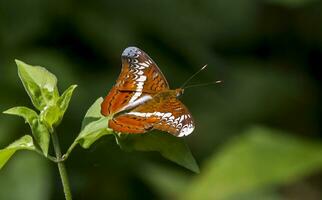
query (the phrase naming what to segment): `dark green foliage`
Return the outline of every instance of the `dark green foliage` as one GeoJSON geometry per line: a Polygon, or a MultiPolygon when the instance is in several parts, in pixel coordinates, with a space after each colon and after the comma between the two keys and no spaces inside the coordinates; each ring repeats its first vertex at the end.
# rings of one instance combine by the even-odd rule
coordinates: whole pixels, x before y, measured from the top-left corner
{"type": "MultiPolygon", "coordinates": [[[[208,63],[208,68],[194,79],[192,83],[202,83],[215,80],[224,80],[222,85],[187,89],[181,99],[190,110],[196,122],[196,130],[186,140],[201,167],[201,173],[197,175],[164,159],[156,153],[127,153],[120,150],[112,135],[105,136],[90,146],[89,151],[76,147],[67,162],[67,169],[70,173],[73,192],[76,199],[173,199],[187,192],[189,184],[201,186],[206,182],[221,181],[209,171],[217,171],[216,164],[223,153],[237,145],[239,137],[246,144],[251,144],[244,135],[251,126],[258,125],[268,127],[269,132],[288,134],[287,140],[294,137],[301,141],[321,141],[321,80],[320,71],[322,60],[322,2],[317,0],[246,0],[242,1],[226,0],[178,1],[174,0],[140,1],[125,0],[121,1],[98,0],[90,1],[76,1],[28,0],[14,1],[0,0],[0,110],[3,111],[15,105],[25,105],[29,108],[33,107],[23,89],[16,74],[15,58],[44,66],[59,77],[59,88],[62,93],[72,82],[79,85],[58,129],[63,153],[80,133],[81,122],[87,109],[98,97],[106,95],[120,72],[120,54],[125,47],[135,45],[147,52],[159,66],[172,88],[176,88],[203,65],[208,63]]],[[[47,161],[32,152],[20,151],[0,172],[0,199],[59,199],[63,196],[58,179],[47,161]]],[[[321,199],[321,171],[304,167],[294,178],[273,183],[269,186],[238,195],[238,199],[321,199]]],[[[20,120],[0,114],[0,144],[2,148],[31,131],[20,120]]],[[[234,154],[231,163],[247,163],[234,154]]],[[[298,162],[304,165],[307,158],[298,155],[298,162]]],[[[248,170],[253,178],[258,171],[248,170]]],[[[233,182],[227,191],[237,187],[233,182]]],[[[270,162],[270,169],[274,169],[275,163],[270,162]]],[[[284,169],[285,176],[292,172],[284,169]]],[[[264,157],[257,156],[255,163],[264,157]]],[[[234,174],[231,169],[224,174],[234,174]]]]}

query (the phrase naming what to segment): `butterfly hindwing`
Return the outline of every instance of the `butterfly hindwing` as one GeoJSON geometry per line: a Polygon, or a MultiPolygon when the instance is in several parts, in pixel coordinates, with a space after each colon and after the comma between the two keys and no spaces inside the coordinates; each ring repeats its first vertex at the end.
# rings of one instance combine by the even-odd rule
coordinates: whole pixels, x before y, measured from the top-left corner
{"type": "Polygon", "coordinates": [[[164,90],[169,89],[169,86],[164,76],[155,63],[146,53],[139,49],[135,47],[128,47],[123,51],[122,56],[122,70],[116,82],[115,86],[111,89],[109,93],[105,98],[101,106],[102,110],[101,111],[104,116],[117,113],[121,111],[135,107],[140,104],[141,104],[150,99],[152,95],[164,90]]]}
{"type": "Polygon", "coordinates": [[[114,85],[105,98],[101,105],[101,114],[105,116],[107,116],[123,108],[128,104],[129,100],[129,99],[133,94],[133,92],[127,91],[119,91],[114,85]]]}
{"type": "Polygon", "coordinates": [[[112,119],[109,123],[109,127],[116,131],[122,132],[137,133],[143,133],[148,131],[152,129],[156,129],[168,132],[174,135],[179,137],[183,136],[188,135],[192,132],[194,128],[194,124],[193,119],[190,113],[186,107],[174,96],[165,95],[166,92],[157,95],[151,100],[144,104],[134,109],[130,112],[123,114],[112,119]]]}

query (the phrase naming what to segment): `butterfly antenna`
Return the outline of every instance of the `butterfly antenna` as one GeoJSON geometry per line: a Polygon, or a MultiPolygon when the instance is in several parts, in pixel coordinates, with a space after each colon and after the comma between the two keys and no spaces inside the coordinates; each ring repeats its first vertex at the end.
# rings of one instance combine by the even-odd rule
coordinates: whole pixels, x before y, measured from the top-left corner
{"type": "Polygon", "coordinates": [[[207,67],[207,64],[205,65],[196,72],[190,77],[186,80],[180,88],[184,88],[187,84],[188,82],[189,84],[189,80],[190,81],[199,73],[207,67]]]}
{"type": "Polygon", "coordinates": [[[195,87],[205,86],[215,84],[219,84],[224,82],[220,80],[216,80],[218,81],[213,81],[208,83],[196,84],[187,86],[184,88],[182,89],[185,89],[195,87]]]}

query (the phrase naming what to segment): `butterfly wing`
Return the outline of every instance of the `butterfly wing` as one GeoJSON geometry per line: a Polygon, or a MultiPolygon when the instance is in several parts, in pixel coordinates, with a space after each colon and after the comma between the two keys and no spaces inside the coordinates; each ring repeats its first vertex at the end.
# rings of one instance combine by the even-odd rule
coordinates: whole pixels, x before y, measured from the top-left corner
{"type": "Polygon", "coordinates": [[[169,86],[164,76],[153,60],[144,52],[138,48],[134,47],[128,47],[123,51],[122,56],[122,69],[118,79],[117,79],[116,83],[105,98],[101,106],[101,113],[106,116],[108,115],[117,113],[121,111],[133,108],[143,103],[152,98],[152,95],[164,90],[169,89],[169,86]]]}
{"type": "Polygon", "coordinates": [[[142,105],[125,114],[122,114],[116,117],[109,121],[109,127],[118,132],[129,133],[144,133],[152,129],[157,129],[163,131],[169,132],[175,136],[180,137],[188,135],[194,130],[194,122],[192,116],[188,110],[175,96],[166,98],[158,98],[158,95],[153,99],[142,105]]]}

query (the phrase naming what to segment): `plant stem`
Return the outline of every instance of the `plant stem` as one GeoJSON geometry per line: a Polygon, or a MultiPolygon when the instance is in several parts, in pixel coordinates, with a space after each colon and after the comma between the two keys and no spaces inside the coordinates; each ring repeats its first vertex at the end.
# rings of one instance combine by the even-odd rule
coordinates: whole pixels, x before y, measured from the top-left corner
{"type": "Polygon", "coordinates": [[[72,151],[78,143],[75,141],[77,140],[75,140],[64,155],[62,157],[61,161],[65,161],[69,156],[72,151]]]}
{"type": "Polygon", "coordinates": [[[58,163],[57,163],[61,179],[66,200],[72,200],[72,197],[69,184],[67,173],[65,166],[62,160],[62,156],[59,143],[57,134],[56,132],[52,132],[51,134],[53,143],[54,150],[56,155],[56,159],[58,160],[58,163]]]}

